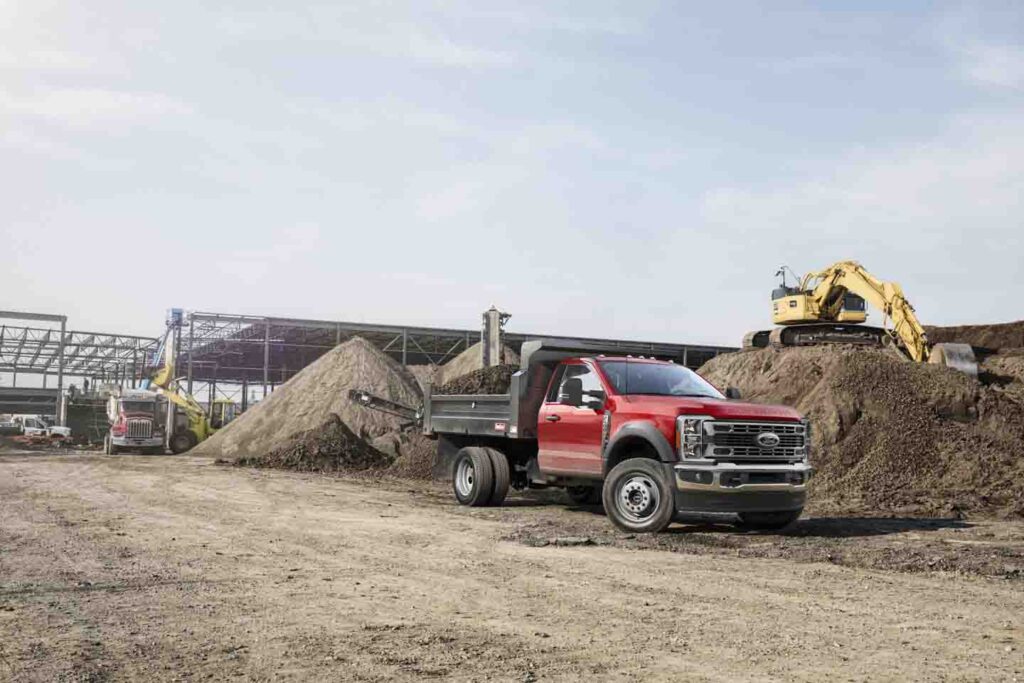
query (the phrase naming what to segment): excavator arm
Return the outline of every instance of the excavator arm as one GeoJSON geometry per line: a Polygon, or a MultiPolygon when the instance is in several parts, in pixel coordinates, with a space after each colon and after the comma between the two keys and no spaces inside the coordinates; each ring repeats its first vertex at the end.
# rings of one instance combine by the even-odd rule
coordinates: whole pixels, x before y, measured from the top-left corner
{"type": "Polygon", "coordinates": [[[927,362],[929,358],[929,346],[925,330],[917,318],[912,306],[897,283],[882,281],[868,273],[860,264],[853,261],[841,261],[823,270],[805,275],[800,288],[810,293],[811,299],[816,303],[822,319],[837,320],[847,292],[858,295],[880,311],[892,324],[891,334],[900,340],[908,355],[917,362],[927,362]]]}
{"type": "Polygon", "coordinates": [[[840,261],[822,270],[806,274],[795,288],[785,283],[786,267],[778,272],[783,278],[782,284],[772,292],[774,329],[749,332],[744,339],[744,348],[778,347],[835,344],[882,345],[889,339],[896,339],[909,358],[917,362],[931,362],[951,367],[977,377],[978,365],[972,348],[969,344],[947,343],[931,345],[923,327],[899,285],[876,278],[855,261],[840,261]],[[865,319],[864,301],[883,313],[884,319],[881,327],[860,326],[865,319]]]}

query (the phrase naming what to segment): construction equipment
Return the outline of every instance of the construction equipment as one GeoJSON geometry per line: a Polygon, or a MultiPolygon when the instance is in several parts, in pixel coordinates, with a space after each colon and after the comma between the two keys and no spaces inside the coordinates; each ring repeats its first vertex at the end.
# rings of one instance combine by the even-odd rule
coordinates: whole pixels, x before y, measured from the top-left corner
{"type": "Polygon", "coordinates": [[[203,407],[181,384],[175,377],[175,359],[174,326],[169,325],[158,352],[158,357],[162,357],[162,362],[149,378],[149,388],[162,394],[175,406],[181,409],[183,419],[179,420],[175,419],[168,431],[168,447],[173,453],[178,454],[189,450],[200,442],[208,438],[219,429],[236,417],[236,406],[233,402],[225,400],[215,400],[211,403],[209,416],[203,407]]]}
{"type": "Polygon", "coordinates": [[[877,279],[855,261],[840,261],[822,270],[798,277],[796,286],[787,286],[786,273],[795,274],[785,265],[775,274],[782,277],[782,284],[772,292],[774,329],[749,332],[743,339],[743,348],[782,347],[840,343],[879,346],[894,344],[915,362],[931,362],[951,367],[977,377],[977,362],[971,345],[954,343],[930,344],[925,331],[899,285],[877,279]],[[866,302],[878,309],[884,316],[881,328],[863,325],[867,318],[866,302]]]}

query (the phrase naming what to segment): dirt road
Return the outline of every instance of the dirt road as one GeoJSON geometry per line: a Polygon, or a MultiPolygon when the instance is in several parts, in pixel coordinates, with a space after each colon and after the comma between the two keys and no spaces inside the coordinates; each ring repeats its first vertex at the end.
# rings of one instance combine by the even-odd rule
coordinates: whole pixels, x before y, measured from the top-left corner
{"type": "Polygon", "coordinates": [[[479,511],[456,508],[439,490],[411,493],[406,485],[228,468],[200,458],[7,455],[0,462],[0,680],[302,679],[381,680],[441,677],[470,680],[606,679],[627,675],[695,680],[1024,680],[1024,582],[1019,578],[1024,535],[1020,523],[866,522],[827,520],[802,521],[790,536],[740,535],[713,528],[687,528],[653,539],[615,535],[595,510],[571,509],[515,497],[507,509],[479,511]],[[924,559],[900,564],[902,555],[924,559]]]}

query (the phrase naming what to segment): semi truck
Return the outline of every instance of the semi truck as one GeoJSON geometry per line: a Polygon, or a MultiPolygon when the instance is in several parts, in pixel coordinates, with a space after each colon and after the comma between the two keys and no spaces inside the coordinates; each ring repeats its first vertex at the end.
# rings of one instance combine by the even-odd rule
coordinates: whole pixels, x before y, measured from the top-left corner
{"type": "Polygon", "coordinates": [[[115,454],[122,451],[133,450],[150,454],[162,454],[165,450],[165,439],[164,416],[166,412],[166,404],[156,392],[138,389],[119,388],[111,393],[107,403],[107,416],[110,426],[104,438],[104,453],[115,454]]]}
{"type": "MultiPolygon", "coordinates": [[[[734,524],[753,529],[781,529],[796,520],[802,512],[812,468],[810,464],[811,424],[791,407],[741,402],[738,391],[729,387],[724,393],[693,371],[672,361],[630,356],[594,344],[554,340],[540,340],[523,343],[520,369],[513,374],[508,394],[442,395],[429,388],[422,407],[413,414],[426,435],[437,438],[439,467],[451,478],[454,496],[460,505],[500,506],[510,489],[562,487],[577,504],[602,504],[611,521],[626,532],[662,532],[671,522],[709,513],[729,513],[734,524]]],[[[400,414],[403,408],[361,392],[351,393],[354,401],[400,414]]]]}

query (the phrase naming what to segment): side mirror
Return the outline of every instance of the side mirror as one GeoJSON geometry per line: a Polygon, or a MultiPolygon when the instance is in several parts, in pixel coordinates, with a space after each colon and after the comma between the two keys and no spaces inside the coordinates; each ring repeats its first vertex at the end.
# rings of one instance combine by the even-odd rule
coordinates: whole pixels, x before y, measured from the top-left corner
{"type": "Polygon", "coordinates": [[[728,387],[725,392],[726,398],[730,400],[737,400],[741,398],[740,390],[735,387],[728,387]]]}

